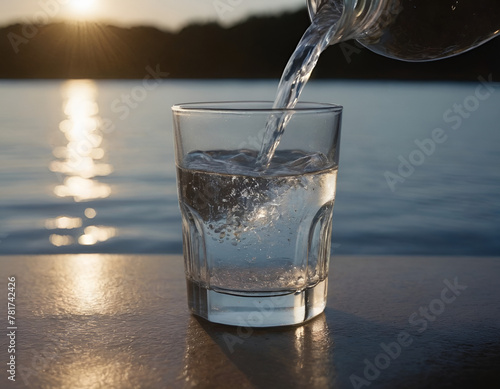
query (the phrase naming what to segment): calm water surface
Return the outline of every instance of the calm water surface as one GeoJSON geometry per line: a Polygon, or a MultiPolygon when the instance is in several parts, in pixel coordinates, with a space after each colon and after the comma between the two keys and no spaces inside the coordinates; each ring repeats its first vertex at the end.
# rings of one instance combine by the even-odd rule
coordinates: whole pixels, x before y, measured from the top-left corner
{"type": "MultiPolygon", "coordinates": [[[[177,206],[170,106],[179,102],[217,100],[273,100],[277,82],[265,81],[164,81],[151,90],[144,89],[141,81],[0,81],[0,254],[101,252],[110,253],[178,253],[182,251],[180,214],[177,206]]],[[[500,255],[500,84],[480,88],[480,83],[431,83],[336,81],[315,81],[306,87],[302,100],[338,103],[344,106],[343,138],[333,233],[334,254],[500,255]],[[435,132],[435,141],[427,141],[435,132]]]]}

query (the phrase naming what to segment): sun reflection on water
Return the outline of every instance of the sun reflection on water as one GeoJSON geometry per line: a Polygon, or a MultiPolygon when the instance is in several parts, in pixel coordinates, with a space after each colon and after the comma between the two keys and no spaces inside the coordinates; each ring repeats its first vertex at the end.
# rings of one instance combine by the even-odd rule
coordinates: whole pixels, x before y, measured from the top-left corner
{"type": "Polygon", "coordinates": [[[108,240],[115,236],[116,236],[116,229],[112,227],[98,226],[87,226],[84,231],[84,235],[80,236],[78,242],[83,245],[93,245],[99,242],[103,242],[108,240]]]}
{"type": "Polygon", "coordinates": [[[59,130],[65,135],[67,145],[55,147],[52,154],[59,160],[51,161],[50,170],[54,172],[66,175],[63,185],[56,186],[54,193],[59,197],[72,197],[77,202],[109,197],[111,193],[111,189],[108,185],[100,183],[93,178],[100,176],[106,176],[112,173],[113,169],[111,165],[99,161],[105,157],[105,151],[103,147],[103,135],[100,129],[99,107],[96,101],[97,89],[94,82],[87,80],[72,80],[64,84],[62,93],[65,100],[63,110],[66,117],[59,125],[59,130]]]}
{"type": "MultiPolygon", "coordinates": [[[[112,190],[109,185],[98,180],[97,177],[104,177],[113,173],[113,166],[105,162],[106,152],[104,134],[101,130],[102,119],[99,115],[99,106],[97,102],[97,86],[92,80],[72,80],[64,83],[62,89],[64,119],[60,123],[58,128],[63,137],[63,144],[54,145],[53,154],[56,159],[50,163],[49,169],[58,175],[61,183],[53,188],[53,193],[58,197],[72,199],[75,203],[87,202],[99,199],[105,199],[111,196],[112,190]]],[[[51,243],[58,247],[76,244],[88,246],[109,240],[117,235],[117,229],[110,227],[85,224],[97,216],[97,211],[92,208],[87,208],[82,215],[74,216],[62,215],[46,221],[46,228],[54,231],[49,238],[51,243]],[[56,230],[66,230],[59,234],[56,230]]]]}

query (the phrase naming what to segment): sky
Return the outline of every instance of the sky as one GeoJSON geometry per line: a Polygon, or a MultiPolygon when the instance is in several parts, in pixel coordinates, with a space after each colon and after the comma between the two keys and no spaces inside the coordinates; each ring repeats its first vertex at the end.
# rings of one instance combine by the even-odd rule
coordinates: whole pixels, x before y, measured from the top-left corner
{"type": "Polygon", "coordinates": [[[293,11],[306,5],[306,0],[0,0],[0,26],[4,26],[18,22],[29,22],[37,24],[46,21],[57,21],[62,19],[95,20],[122,26],[135,25],[151,25],[167,30],[177,30],[189,23],[195,21],[217,21],[224,25],[230,25],[251,15],[275,14],[289,10],[293,11]]]}

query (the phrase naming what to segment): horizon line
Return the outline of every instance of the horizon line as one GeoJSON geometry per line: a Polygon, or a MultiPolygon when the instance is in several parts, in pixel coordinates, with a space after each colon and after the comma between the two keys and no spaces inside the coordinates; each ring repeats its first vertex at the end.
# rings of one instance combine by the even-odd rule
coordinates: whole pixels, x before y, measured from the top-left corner
{"type": "Polygon", "coordinates": [[[243,18],[241,18],[229,22],[225,22],[219,18],[215,17],[204,19],[197,18],[189,19],[184,22],[178,27],[163,25],[159,22],[145,20],[142,22],[128,22],[103,18],[93,19],[65,18],[55,18],[44,23],[34,23],[27,20],[23,20],[19,18],[0,23],[0,29],[12,27],[17,25],[46,26],[53,24],[97,24],[125,28],[148,27],[155,28],[160,31],[177,33],[190,26],[202,26],[212,24],[216,24],[225,29],[231,28],[255,18],[268,18],[279,17],[296,13],[307,11],[307,7],[304,6],[295,10],[286,10],[275,13],[270,12],[250,14],[243,18]]]}

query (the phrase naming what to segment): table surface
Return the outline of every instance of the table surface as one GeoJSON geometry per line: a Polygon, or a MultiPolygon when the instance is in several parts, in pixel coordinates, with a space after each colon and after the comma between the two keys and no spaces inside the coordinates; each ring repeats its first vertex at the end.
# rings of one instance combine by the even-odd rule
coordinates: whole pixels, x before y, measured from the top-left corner
{"type": "MultiPolygon", "coordinates": [[[[192,316],[187,310],[183,263],[181,256],[144,256],[91,254],[54,256],[0,256],[0,333],[9,333],[7,319],[8,277],[15,276],[15,330],[16,382],[10,382],[5,367],[0,371],[0,388],[282,388],[468,388],[496,381],[500,362],[500,258],[404,257],[333,257],[331,264],[328,305],[324,313],[302,326],[262,329],[217,325],[192,316]]],[[[0,364],[4,367],[9,360],[9,336],[0,336],[0,364]]]]}

